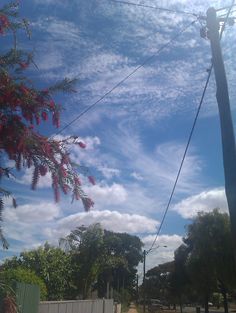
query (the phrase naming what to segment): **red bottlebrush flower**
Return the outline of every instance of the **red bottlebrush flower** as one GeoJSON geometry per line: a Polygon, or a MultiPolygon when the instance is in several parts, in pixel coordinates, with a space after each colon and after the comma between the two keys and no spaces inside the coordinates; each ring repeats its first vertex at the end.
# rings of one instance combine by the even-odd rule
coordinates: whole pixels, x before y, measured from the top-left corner
{"type": "Polygon", "coordinates": [[[37,165],[34,170],[33,176],[32,179],[31,189],[34,190],[36,189],[36,186],[38,182],[39,176],[39,168],[37,165]]]}
{"type": "Polygon", "coordinates": [[[6,172],[2,169],[4,168],[0,168],[0,179],[4,174],[6,172]]]}
{"type": "Polygon", "coordinates": [[[84,149],[85,147],[86,149],[86,144],[80,141],[78,144],[80,147],[84,149]]]}
{"type": "Polygon", "coordinates": [[[58,178],[54,173],[52,176],[53,186],[58,186],[59,179],[58,178]]]}
{"type": "Polygon", "coordinates": [[[67,194],[69,190],[70,189],[68,185],[64,184],[62,185],[62,189],[65,195],[66,194],[67,194]]]}
{"type": "Polygon", "coordinates": [[[48,117],[47,112],[43,111],[41,114],[43,120],[46,121],[48,120],[48,117]]]}
{"type": "Polygon", "coordinates": [[[27,160],[27,166],[29,169],[32,165],[32,161],[29,157],[27,160]]]}
{"type": "Polygon", "coordinates": [[[81,183],[78,177],[74,177],[74,183],[79,186],[81,185],[81,183]]]}
{"type": "Polygon", "coordinates": [[[49,155],[51,155],[52,151],[52,149],[50,145],[49,143],[48,145],[47,141],[44,145],[44,149],[46,154],[49,155]]]}
{"type": "Polygon", "coordinates": [[[17,148],[21,153],[22,151],[24,146],[25,138],[23,137],[21,137],[18,144],[17,148]]]}
{"type": "Polygon", "coordinates": [[[95,180],[93,176],[88,176],[88,179],[91,184],[94,185],[96,184],[95,180]]]}
{"type": "Polygon", "coordinates": [[[40,119],[39,115],[36,115],[35,118],[37,126],[38,125],[40,124],[40,119]]]}
{"type": "Polygon", "coordinates": [[[3,27],[5,28],[9,27],[10,23],[7,17],[6,16],[1,14],[0,17],[0,21],[3,27]]]}
{"type": "Polygon", "coordinates": [[[21,154],[20,152],[17,156],[16,161],[16,169],[19,170],[21,169],[21,154]]]}
{"type": "Polygon", "coordinates": [[[94,206],[94,202],[89,198],[82,198],[82,200],[84,207],[87,212],[91,209],[90,208],[94,206]]]}
{"type": "Polygon", "coordinates": [[[29,65],[29,64],[24,62],[20,62],[19,64],[21,68],[22,69],[26,69],[29,65]]]}
{"type": "Polygon", "coordinates": [[[46,175],[48,170],[47,167],[42,164],[39,166],[39,171],[41,176],[45,176],[46,175]]]}
{"type": "Polygon", "coordinates": [[[56,127],[59,128],[60,126],[60,120],[58,118],[56,121],[56,127]]]}
{"type": "Polygon", "coordinates": [[[74,192],[74,196],[76,200],[80,200],[80,195],[78,190],[76,189],[74,192]]]}
{"type": "Polygon", "coordinates": [[[14,198],[12,199],[13,207],[16,208],[17,206],[16,199],[14,198]]]}
{"type": "Polygon", "coordinates": [[[51,101],[50,99],[49,106],[52,110],[55,109],[55,103],[52,99],[51,101]]]}
{"type": "Polygon", "coordinates": [[[54,186],[54,195],[55,201],[57,204],[60,200],[60,194],[58,186],[54,186]]]}
{"type": "Polygon", "coordinates": [[[69,157],[66,153],[66,155],[63,155],[61,161],[62,164],[68,164],[70,160],[69,161],[69,157]]]}
{"type": "Polygon", "coordinates": [[[60,126],[60,117],[59,112],[54,112],[53,115],[53,125],[55,125],[58,129],[60,126]]]}
{"type": "Polygon", "coordinates": [[[20,122],[22,119],[20,116],[16,115],[13,116],[13,121],[18,122],[20,122]]]}
{"type": "Polygon", "coordinates": [[[60,169],[62,177],[66,178],[67,177],[67,173],[66,169],[62,166],[61,165],[60,169]]]}
{"type": "Polygon", "coordinates": [[[42,92],[47,95],[49,94],[49,90],[48,89],[44,89],[42,92]]]}
{"type": "Polygon", "coordinates": [[[22,85],[20,87],[21,92],[25,95],[27,95],[25,96],[29,95],[29,90],[26,86],[22,85]]]}

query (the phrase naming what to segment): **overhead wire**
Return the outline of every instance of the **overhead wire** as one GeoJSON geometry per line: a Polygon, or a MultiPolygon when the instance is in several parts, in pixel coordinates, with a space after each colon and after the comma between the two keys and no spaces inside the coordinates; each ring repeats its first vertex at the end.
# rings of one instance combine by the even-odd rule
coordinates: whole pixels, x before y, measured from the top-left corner
{"type": "Polygon", "coordinates": [[[199,104],[193,123],[187,143],[180,165],[170,196],[166,207],[159,227],[153,242],[150,248],[148,249],[146,254],[150,253],[150,251],[152,251],[154,245],[159,235],[163,225],[173,197],[182,169],[186,156],[192,137],[196,124],[202,105],[205,94],[207,89],[211,74],[213,65],[212,67],[212,64],[211,66],[208,73],[207,80],[205,84],[200,103],[199,104]]]}
{"type": "Polygon", "coordinates": [[[92,109],[105,98],[115,90],[126,81],[141,68],[146,64],[156,57],[157,55],[171,44],[183,33],[191,26],[198,21],[197,20],[197,19],[190,23],[181,30],[172,38],[165,44],[164,44],[152,55],[146,59],[138,66],[126,76],[105,93],[100,98],[90,105],[80,113],[72,120],[63,127],[50,138],[54,138],[55,136],[60,134],[66,129],[76,122],[89,111],[92,109]]]}
{"type": "Polygon", "coordinates": [[[177,10],[166,8],[155,6],[148,5],[137,3],[127,1],[117,0],[110,0],[111,2],[123,4],[131,5],[139,7],[142,7],[154,9],[162,11],[165,11],[171,13],[178,14],[182,14],[191,15],[197,17],[198,15],[198,14],[190,12],[179,10],[177,10]]]}
{"type": "MultiPolygon", "coordinates": [[[[150,248],[146,251],[146,255],[150,253],[152,250],[156,242],[161,230],[163,225],[173,197],[180,175],[186,156],[192,137],[197,121],[202,105],[206,92],[210,79],[213,67],[213,63],[211,61],[211,65],[208,71],[208,75],[207,78],[198,107],[191,129],[184,152],[176,178],[166,207],[160,224],[155,237],[150,248]]],[[[229,17],[230,13],[235,1],[233,0],[232,4],[229,8],[225,21],[220,31],[220,39],[222,38],[223,32],[225,28],[225,26],[229,17]]]]}
{"type": "Polygon", "coordinates": [[[231,10],[235,5],[234,3],[233,5],[227,6],[222,8],[216,9],[216,13],[217,12],[224,10],[230,9],[231,12],[231,10]]]}
{"type": "Polygon", "coordinates": [[[151,249],[150,253],[154,251],[155,250],[159,249],[160,248],[167,248],[167,246],[162,246],[158,245],[158,246],[152,248],[152,251],[151,249]]]}

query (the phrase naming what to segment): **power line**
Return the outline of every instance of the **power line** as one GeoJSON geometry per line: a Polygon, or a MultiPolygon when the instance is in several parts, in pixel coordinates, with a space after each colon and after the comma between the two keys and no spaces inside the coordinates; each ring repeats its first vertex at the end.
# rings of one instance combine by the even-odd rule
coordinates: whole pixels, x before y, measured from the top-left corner
{"type": "Polygon", "coordinates": [[[236,1],[233,0],[231,6],[230,6],[228,11],[224,22],[221,28],[220,35],[220,40],[221,40],[223,33],[224,30],[227,22],[229,18],[229,16],[233,7],[235,6],[234,2],[236,1]]]}
{"type": "Polygon", "coordinates": [[[216,12],[222,11],[222,10],[227,10],[227,9],[230,9],[228,10],[229,12],[231,11],[232,8],[235,6],[235,4],[218,9],[216,9],[216,12]],[[229,11],[230,10],[230,11],[229,11]]]}
{"type": "Polygon", "coordinates": [[[152,248],[152,251],[151,249],[150,253],[154,251],[155,250],[159,249],[160,248],[167,248],[167,246],[165,245],[162,246],[160,245],[157,246],[152,248]]]}
{"type": "MultiPolygon", "coordinates": [[[[165,220],[168,211],[175,191],[180,175],[184,162],[187,153],[192,137],[196,124],[202,105],[205,95],[209,82],[213,67],[213,66],[212,62],[209,70],[207,78],[201,98],[195,117],[193,123],[187,143],[180,165],[174,184],[171,193],[166,207],[159,227],[153,242],[149,250],[147,250],[146,255],[153,249],[154,244],[155,244],[165,220]]],[[[233,1],[231,6],[230,6],[226,17],[223,25],[220,32],[220,39],[222,38],[223,32],[228,19],[232,8],[234,5],[234,1],[233,1]]]]}
{"type": "Polygon", "coordinates": [[[50,138],[52,138],[61,133],[70,126],[77,121],[84,115],[99,103],[116,89],[126,81],[141,68],[147,63],[149,62],[155,57],[163,50],[176,40],[181,34],[187,30],[190,26],[194,24],[198,20],[194,20],[186,26],[180,31],[170,40],[159,48],[156,53],[146,59],[129,74],[126,76],[102,96],[83,111],[77,115],[74,119],[59,130],[55,135],[50,138]]]}
{"type": "Polygon", "coordinates": [[[154,6],[142,4],[125,1],[117,0],[110,0],[111,2],[123,4],[132,5],[140,7],[150,8],[154,9],[168,12],[176,14],[182,14],[191,15],[197,17],[198,15],[194,13],[190,12],[183,11],[179,10],[175,10],[161,7],[154,6]]]}
{"type": "Polygon", "coordinates": [[[192,137],[196,124],[202,105],[203,101],[207,88],[210,78],[212,70],[213,65],[211,65],[207,78],[199,105],[196,113],[187,143],[180,165],[170,196],[162,218],[161,222],[154,240],[150,248],[147,252],[147,255],[152,250],[155,243],[158,237],[165,220],[167,212],[168,212],[174,193],[179,179],[180,175],[185,159],[192,137]]]}

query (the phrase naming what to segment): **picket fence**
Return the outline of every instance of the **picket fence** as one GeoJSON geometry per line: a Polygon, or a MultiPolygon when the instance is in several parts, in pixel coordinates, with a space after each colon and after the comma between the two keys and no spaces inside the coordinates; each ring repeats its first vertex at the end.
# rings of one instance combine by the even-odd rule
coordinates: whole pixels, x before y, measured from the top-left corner
{"type": "Polygon", "coordinates": [[[39,307],[38,313],[114,313],[114,310],[113,299],[98,299],[94,300],[82,300],[60,301],[48,301],[40,302],[39,307]]]}

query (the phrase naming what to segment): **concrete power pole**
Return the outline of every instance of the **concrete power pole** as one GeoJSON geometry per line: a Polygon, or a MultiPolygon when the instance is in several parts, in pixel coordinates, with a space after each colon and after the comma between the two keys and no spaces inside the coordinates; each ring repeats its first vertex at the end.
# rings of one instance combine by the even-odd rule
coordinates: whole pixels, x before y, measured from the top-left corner
{"type": "Polygon", "coordinates": [[[146,250],[144,250],[143,253],[143,313],[147,312],[146,311],[146,250]]]}
{"type": "Polygon", "coordinates": [[[225,176],[225,189],[228,205],[230,217],[232,237],[233,238],[232,242],[234,251],[235,261],[236,263],[236,154],[234,130],[231,115],[227,81],[226,76],[222,54],[220,43],[219,28],[219,21],[217,18],[215,8],[209,8],[207,12],[207,18],[208,38],[210,39],[212,55],[212,59],[217,89],[216,94],[218,105],[220,120],[222,144],[224,170],[225,176]]]}

